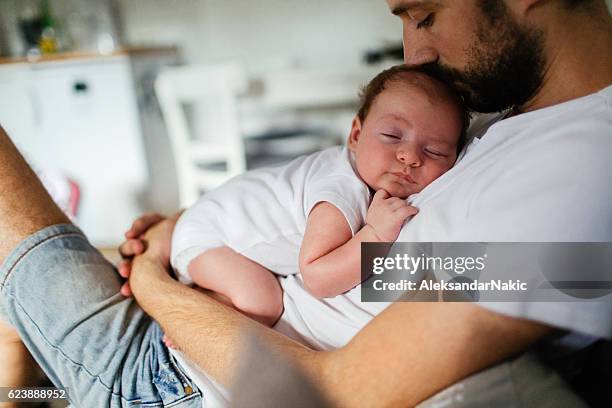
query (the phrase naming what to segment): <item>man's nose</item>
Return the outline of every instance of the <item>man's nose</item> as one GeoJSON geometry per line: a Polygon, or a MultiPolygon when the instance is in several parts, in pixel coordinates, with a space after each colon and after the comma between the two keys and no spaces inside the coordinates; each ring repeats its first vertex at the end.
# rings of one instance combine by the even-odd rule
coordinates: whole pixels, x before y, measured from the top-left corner
{"type": "Polygon", "coordinates": [[[421,156],[419,152],[416,148],[412,147],[404,147],[398,149],[396,153],[397,159],[403,164],[407,166],[414,167],[418,167],[422,164],[422,160],[421,156]]]}
{"type": "Polygon", "coordinates": [[[437,52],[423,37],[422,31],[419,31],[411,27],[405,23],[403,31],[403,52],[405,64],[411,66],[419,66],[437,61],[439,56],[437,52]]]}

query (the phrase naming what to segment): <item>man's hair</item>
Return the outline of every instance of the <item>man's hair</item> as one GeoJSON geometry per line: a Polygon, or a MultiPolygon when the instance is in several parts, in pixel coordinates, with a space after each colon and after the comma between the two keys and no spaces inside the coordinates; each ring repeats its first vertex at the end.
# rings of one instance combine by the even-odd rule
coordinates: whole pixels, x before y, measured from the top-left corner
{"type": "Polygon", "coordinates": [[[573,11],[579,9],[587,10],[591,10],[593,8],[594,2],[593,0],[563,0],[564,5],[566,9],[573,11]]]}
{"type": "MultiPolygon", "coordinates": [[[[489,20],[493,23],[506,14],[507,10],[506,6],[502,0],[480,0],[478,4],[481,10],[489,20]]],[[[572,11],[579,9],[590,10],[594,3],[594,0],[561,0],[566,9],[572,11]]]]}
{"type": "Polygon", "coordinates": [[[404,82],[409,85],[418,86],[418,82],[414,80],[414,74],[417,73],[428,77],[444,86],[460,110],[462,125],[461,132],[457,144],[457,153],[459,153],[465,144],[467,138],[466,134],[470,121],[470,115],[465,107],[462,99],[452,88],[443,82],[429,75],[422,69],[418,67],[409,67],[404,64],[399,64],[387,69],[379,73],[365,86],[361,89],[359,94],[360,100],[360,106],[357,115],[362,124],[364,122],[377,96],[386,89],[391,82],[404,82]]]}

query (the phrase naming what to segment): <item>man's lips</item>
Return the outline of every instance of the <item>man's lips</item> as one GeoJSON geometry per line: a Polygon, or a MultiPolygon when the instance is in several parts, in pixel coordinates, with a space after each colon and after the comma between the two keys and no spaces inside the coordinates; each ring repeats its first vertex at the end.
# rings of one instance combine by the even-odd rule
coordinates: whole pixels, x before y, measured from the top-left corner
{"type": "Polygon", "coordinates": [[[391,173],[391,174],[411,184],[417,184],[408,174],[399,172],[398,172],[391,173]]]}

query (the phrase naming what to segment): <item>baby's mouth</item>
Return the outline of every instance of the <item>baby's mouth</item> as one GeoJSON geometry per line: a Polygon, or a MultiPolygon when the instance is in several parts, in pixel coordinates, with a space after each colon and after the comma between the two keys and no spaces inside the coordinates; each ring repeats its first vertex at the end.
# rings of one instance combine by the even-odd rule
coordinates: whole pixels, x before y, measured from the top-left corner
{"type": "Polygon", "coordinates": [[[391,173],[391,174],[404,181],[410,184],[417,184],[414,180],[409,174],[400,172],[393,172],[395,173],[391,173]]]}

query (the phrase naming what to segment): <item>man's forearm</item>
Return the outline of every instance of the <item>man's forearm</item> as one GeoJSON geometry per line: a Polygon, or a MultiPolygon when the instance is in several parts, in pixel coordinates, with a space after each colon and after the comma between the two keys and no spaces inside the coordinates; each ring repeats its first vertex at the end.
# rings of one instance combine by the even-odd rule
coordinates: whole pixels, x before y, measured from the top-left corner
{"type": "Polygon", "coordinates": [[[130,283],[135,297],[139,304],[152,318],[156,320],[182,351],[215,379],[226,385],[230,384],[240,359],[244,346],[242,342],[246,333],[251,332],[260,337],[282,354],[294,359],[303,368],[313,376],[319,376],[323,353],[317,353],[266,327],[248,318],[208,296],[181,284],[168,276],[163,265],[156,260],[143,256],[135,257],[130,283]]]}
{"type": "Polygon", "coordinates": [[[276,352],[288,357],[304,370],[330,400],[340,407],[354,407],[412,406],[470,374],[483,369],[525,349],[551,330],[547,327],[526,321],[503,316],[469,304],[439,303],[403,303],[393,304],[365,327],[343,348],[330,352],[312,351],[284,336],[247,318],[207,296],[172,280],[167,274],[161,262],[137,256],[130,279],[133,292],[141,305],[162,327],[187,356],[223,384],[230,384],[241,356],[242,347],[241,340],[250,328],[276,352]]]}

